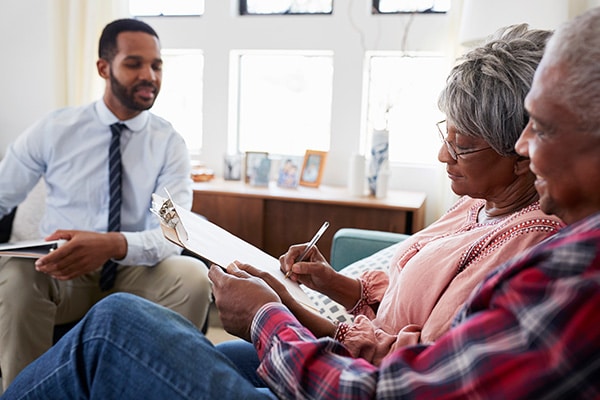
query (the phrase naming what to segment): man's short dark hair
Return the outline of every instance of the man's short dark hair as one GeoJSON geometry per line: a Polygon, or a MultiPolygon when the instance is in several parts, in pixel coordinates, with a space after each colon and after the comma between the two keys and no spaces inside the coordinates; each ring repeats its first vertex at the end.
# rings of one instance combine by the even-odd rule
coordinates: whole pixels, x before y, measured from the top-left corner
{"type": "Polygon", "coordinates": [[[99,58],[104,59],[110,62],[113,59],[117,52],[117,35],[123,32],[144,32],[156,37],[158,40],[158,36],[154,29],[147,24],[139,20],[133,19],[118,19],[106,25],[100,37],[98,50],[99,58]]]}

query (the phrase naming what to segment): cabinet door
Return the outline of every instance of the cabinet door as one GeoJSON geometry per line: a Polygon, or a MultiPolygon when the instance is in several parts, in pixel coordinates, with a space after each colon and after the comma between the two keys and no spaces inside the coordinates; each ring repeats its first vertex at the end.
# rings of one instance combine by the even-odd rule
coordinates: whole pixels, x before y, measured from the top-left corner
{"type": "Polygon", "coordinates": [[[259,248],[264,249],[264,230],[263,207],[264,200],[257,198],[240,197],[234,196],[206,193],[195,191],[194,196],[192,211],[202,215],[212,222],[259,248]]]}
{"type": "Polygon", "coordinates": [[[339,228],[356,228],[378,230],[402,233],[406,233],[406,211],[393,210],[317,203],[275,200],[265,200],[265,214],[264,251],[276,257],[284,253],[293,244],[304,243],[309,241],[325,220],[330,222],[330,226],[316,245],[324,256],[329,259],[333,236],[339,228]]]}

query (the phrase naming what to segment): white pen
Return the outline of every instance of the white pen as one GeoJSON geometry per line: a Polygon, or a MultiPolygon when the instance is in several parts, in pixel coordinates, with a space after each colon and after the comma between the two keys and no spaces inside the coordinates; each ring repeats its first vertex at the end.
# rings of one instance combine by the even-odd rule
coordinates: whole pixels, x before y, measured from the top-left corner
{"type": "MultiPolygon", "coordinates": [[[[316,233],[312,239],[301,254],[295,261],[296,263],[304,260],[304,259],[308,253],[316,244],[316,243],[328,227],[329,226],[329,222],[325,221],[321,227],[316,233]]],[[[290,270],[286,271],[285,278],[289,278],[292,272],[291,268],[290,270]]]]}

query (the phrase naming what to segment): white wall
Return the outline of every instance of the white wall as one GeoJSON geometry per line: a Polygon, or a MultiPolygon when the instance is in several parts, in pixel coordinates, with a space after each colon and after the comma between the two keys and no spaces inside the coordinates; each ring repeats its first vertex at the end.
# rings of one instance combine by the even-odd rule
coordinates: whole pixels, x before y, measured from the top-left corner
{"type": "Polygon", "coordinates": [[[50,1],[21,0],[19,1],[3,2],[0,14],[0,53],[2,58],[0,80],[0,157],[4,154],[9,143],[36,119],[60,105],[60,101],[57,95],[57,78],[56,64],[53,60],[57,50],[54,39],[54,26],[51,19],[52,10],[50,1]]]}
{"type": "MultiPolygon", "coordinates": [[[[458,23],[459,0],[450,15],[418,15],[413,18],[405,15],[371,15],[369,9],[372,0],[336,0],[333,16],[289,16],[285,17],[259,16],[239,17],[235,9],[236,0],[206,0],[205,15],[201,17],[145,18],[158,31],[164,48],[201,48],[205,56],[204,85],[204,148],[202,159],[220,174],[223,155],[226,151],[228,131],[229,49],[322,49],[335,51],[331,144],[324,180],[327,184],[346,185],[349,155],[358,150],[360,142],[363,56],[365,50],[394,50],[446,52],[451,58],[455,56],[453,42],[458,23]],[[405,30],[408,26],[406,48],[402,49],[405,30]],[[305,29],[308,21],[312,29],[305,29]]],[[[48,111],[64,105],[64,86],[61,73],[62,47],[57,43],[56,34],[62,27],[53,16],[54,1],[42,0],[3,1],[3,10],[0,14],[0,47],[3,60],[0,86],[0,157],[8,145],[22,130],[48,111]]],[[[396,189],[425,191],[428,195],[426,223],[434,221],[447,203],[446,179],[442,169],[407,166],[394,166],[390,186],[396,189]]],[[[571,13],[579,12],[590,4],[597,4],[599,0],[571,0],[575,9],[571,13]]]]}

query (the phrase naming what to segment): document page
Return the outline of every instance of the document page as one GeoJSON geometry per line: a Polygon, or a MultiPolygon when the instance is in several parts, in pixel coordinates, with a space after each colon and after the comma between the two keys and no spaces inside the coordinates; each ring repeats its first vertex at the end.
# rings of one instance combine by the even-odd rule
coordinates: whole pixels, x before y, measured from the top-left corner
{"type": "Polygon", "coordinates": [[[28,258],[39,258],[49,253],[67,241],[63,240],[46,241],[42,240],[27,240],[29,241],[24,241],[4,244],[0,245],[0,256],[4,256],[28,258]]]}
{"type": "Polygon", "coordinates": [[[184,232],[177,225],[170,229],[163,226],[163,231],[168,239],[185,248],[195,254],[208,260],[213,263],[225,268],[232,262],[236,260],[268,272],[281,281],[296,300],[316,311],[308,295],[302,290],[298,284],[286,278],[279,268],[279,260],[215,224],[192,212],[174,204],[179,221],[176,223],[182,225],[184,232]]]}

